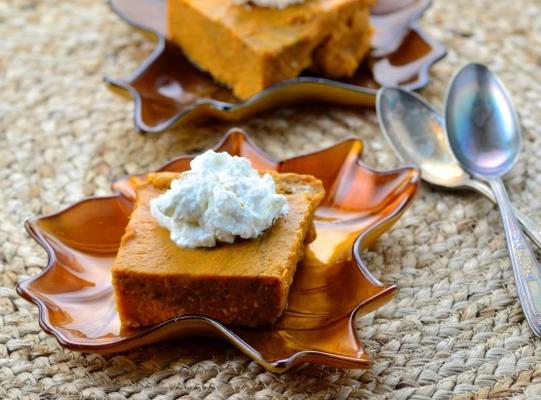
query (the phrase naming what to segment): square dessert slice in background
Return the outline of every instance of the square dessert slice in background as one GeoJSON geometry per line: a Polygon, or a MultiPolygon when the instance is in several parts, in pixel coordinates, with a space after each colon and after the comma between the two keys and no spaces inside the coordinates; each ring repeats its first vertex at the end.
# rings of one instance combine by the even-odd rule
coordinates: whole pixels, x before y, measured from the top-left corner
{"type": "Polygon", "coordinates": [[[370,48],[370,8],[376,0],[310,0],[281,9],[239,5],[233,0],[168,0],[168,35],[171,40],[180,45],[188,58],[202,69],[209,72],[215,79],[232,88],[235,95],[244,100],[276,82],[296,77],[304,70],[311,69],[331,78],[351,77],[370,48]]]}

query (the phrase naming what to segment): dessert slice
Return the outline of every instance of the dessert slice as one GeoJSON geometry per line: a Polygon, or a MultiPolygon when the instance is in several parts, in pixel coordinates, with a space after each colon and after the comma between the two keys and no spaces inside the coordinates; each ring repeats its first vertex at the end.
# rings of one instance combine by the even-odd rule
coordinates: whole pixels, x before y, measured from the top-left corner
{"type": "Polygon", "coordinates": [[[324,194],[323,184],[312,176],[287,173],[268,172],[275,181],[276,192],[286,196],[289,211],[260,236],[254,239],[238,240],[231,244],[220,244],[212,248],[191,248],[179,247],[171,240],[169,231],[161,227],[151,215],[149,205],[150,201],[169,189],[171,181],[180,175],[173,173],[162,173],[150,174],[144,183],[137,186],[137,202],[121,242],[118,254],[112,269],[112,277],[119,314],[123,325],[134,327],[153,325],[179,315],[206,315],[224,323],[254,326],[269,324],[275,321],[284,310],[297,263],[302,256],[305,238],[310,234],[314,213],[324,194]]]}
{"type": "Polygon", "coordinates": [[[180,45],[187,56],[202,69],[207,71],[216,79],[231,87],[235,95],[241,98],[247,98],[276,82],[296,77],[304,70],[311,68],[328,77],[335,78],[351,76],[370,48],[371,27],[369,22],[370,8],[376,0],[309,0],[280,9],[241,5],[232,0],[168,0],[168,35],[170,39],[180,45]]]}

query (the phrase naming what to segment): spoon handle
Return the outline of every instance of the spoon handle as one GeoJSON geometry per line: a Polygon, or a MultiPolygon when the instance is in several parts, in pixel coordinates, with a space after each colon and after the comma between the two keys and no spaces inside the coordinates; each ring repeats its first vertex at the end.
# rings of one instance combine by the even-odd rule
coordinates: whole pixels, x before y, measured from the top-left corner
{"type": "MultiPolygon", "coordinates": [[[[531,218],[516,208],[512,206],[513,212],[516,218],[520,223],[528,236],[540,249],[541,247],[541,226],[537,223],[531,218]]],[[[472,179],[465,183],[467,184],[465,185],[477,191],[485,196],[495,203],[496,203],[496,199],[493,190],[483,182],[479,180],[472,179]]]]}
{"type": "Polygon", "coordinates": [[[500,209],[501,216],[507,240],[507,245],[511,260],[516,283],[517,293],[527,320],[532,329],[537,336],[541,336],[541,283],[539,267],[532,250],[523,234],[521,229],[513,213],[507,193],[501,179],[497,178],[491,178],[487,180],[493,191],[500,209]]]}

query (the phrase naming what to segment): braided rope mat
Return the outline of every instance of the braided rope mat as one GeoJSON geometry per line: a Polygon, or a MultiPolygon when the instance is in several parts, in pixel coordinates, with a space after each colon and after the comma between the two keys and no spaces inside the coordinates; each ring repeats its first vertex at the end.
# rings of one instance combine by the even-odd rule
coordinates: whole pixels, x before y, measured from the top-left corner
{"type": "MultiPolygon", "coordinates": [[[[133,132],[131,103],[107,91],[101,81],[102,75],[126,76],[151,52],[152,45],[118,19],[101,0],[5,0],[0,5],[0,398],[61,399],[331,399],[391,398],[408,399],[531,397],[541,396],[541,340],[533,338],[517,304],[513,279],[498,213],[490,203],[474,194],[441,192],[424,185],[413,207],[365,258],[369,266],[381,280],[399,283],[402,292],[390,304],[356,321],[359,334],[376,361],[369,371],[310,366],[278,376],[269,373],[225,343],[191,340],[162,344],[115,356],[84,354],[64,350],[38,327],[36,308],[16,296],[14,284],[39,272],[46,262],[45,252],[24,233],[22,222],[33,214],[54,212],[85,196],[110,194],[109,183],[114,177],[146,171],[181,153],[200,151],[215,144],[227,127],[223,124],[177,130],[155,138],[143,138],[133,132]]],[[[422,93],[439,106],[452,71],[468,60],[488,63],[507,84],[521,113],[526,145],[519,163],[505,180],[517,207],[541,221],[541,128],[541,2],[525,0],[466,0],[452,1],[437,0],[422,23],[433,35],[449,45],[449,56],[432,70],[432,83],[422,93]]],[[[254,137],[256,142],[275,157],[287,157],[326,146],[348,135],[358,135],[366,141],[365,162],[376,167],[391,167],[399,164],[379,134],[372,110],[316,106],[278,111],[242,124],[254,137]]]]}

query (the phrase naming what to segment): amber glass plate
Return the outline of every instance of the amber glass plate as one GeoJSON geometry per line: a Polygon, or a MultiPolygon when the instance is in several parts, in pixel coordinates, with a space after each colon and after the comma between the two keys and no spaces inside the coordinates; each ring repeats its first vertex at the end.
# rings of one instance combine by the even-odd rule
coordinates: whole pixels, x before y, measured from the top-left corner
{"type": "MultiPolygon", "coordinates": [[[[411,202],[418,186],[419,174],[413,167],[384,172],[373,171],[359,162],[362,144],[358,139],[349,139],[325,150],[279,162],[273,160],[257,148],[241,130],[231,130],[215,149],[248,158],[256,169],[313,174],[323,181],[327,194],[315,216],[317,239],[305,247],[305,258],[299,265],[289,294],[287,310],[278,322],[266,328],[254,329],[226,325],[205,316],[182,315],[155,326],[136,329],[121,328],[112,290],[110,270],[134,204],[134,185],[141,176],[121,180],[112,185],[117,194],[109,197],[88,198],[54,215],[33,218],[26,222],[27,231],[48,251],[48,264],[41,274],[21,283],[17,288],[19,294],[39,307],[40,323],[44,330],[54,335],[64,347],[89,352],[118,352],[162,340],[195,335],[223,337],[270,371],[282,372],[297,364],[309,362],[326,364],[339,367],[362,368],[369,365],[369,357],[363,350],[356,334],[353,322],[356,314],[364,314],[380,306],[395,294],[395,285],[383,284],[373,277],[361,260],[361,251],[392,225],[411,202]]],[[[160,169],[166,171],[185,171],[192,157],[182,156],[170,162],[160,169]]]]}
{"type": "Polygon", "coordinates": [[[123,79],[104,78],[111,88],[123,94],[131,93],[135,101],[134,120],[137,129],[144,133],[160,132],[178,123],[213,118],[230,121],[238,121],[279,106],[304,103],[323,102],[350,105],[374,105],[377,86],[399,86],[409,89],[419,89],[428,83],[428,71],[432,64],[443,57],[446,52],[445,48],[419,28],[416,23],[430,4],[430,0],[379,0],[373,10],[371,22],[375,28],[370,55],[352,78],[341,82],[314,76],[305,76],[278,83],[245,101],[240,101],[227,89],[215,83],[209,75],[192,66],[178,47],[166,40],[166,0],[110,0],[113,10],[130,24],[148,33],[158,41],[157,47],[149,57],[130,77],[123,79]]]}

